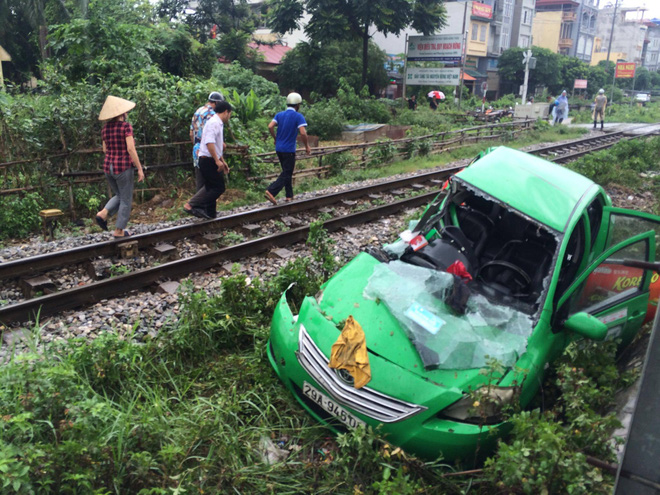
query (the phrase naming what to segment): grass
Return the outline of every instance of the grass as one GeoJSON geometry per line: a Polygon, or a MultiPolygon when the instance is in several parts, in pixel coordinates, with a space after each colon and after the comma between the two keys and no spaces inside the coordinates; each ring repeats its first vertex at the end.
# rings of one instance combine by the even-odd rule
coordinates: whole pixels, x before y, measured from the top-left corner
{"type": "Polygon", "coordinates": [[[155,338],[138,342],[129,334],[104,333],[92,342],[81,339],[43,346],[38,342],[42,329],[35,327],[30,352],[17,356],[0,368],[0,492],[5,493],[118,493],[157,494],[186,493],[293,494],[372,494],[499,493],[504,487],[514,493],[610,493],[613,479],[586,464],[583,453],[597,445],[599,457],[611,460],[610,434],[618,422],[610,415],[598,415],[594,403],[609,403],[616,388],[630,378],[620,376],[614,366],[615,346],[611,343],[571,351],[543,387],[547,391],[565,387],[564,398],[550,411],[513,414],[514,437],[489,459],[483,471],[466,477],[443,477],[463,467],[436,460],[419,460],[392,446],[372,430],[359,429],[336,437],[313,422],[274,375],[266,354],[270,317],[281,292],[293,282],[294,306],[306,294],[312,294],[336,266],[326,233],[316,226],[309,238],[312,256],[293,260],[270,281],[248,280],[240,274],[225,279],[217,295],[195,290],[192,283],[181,284],[179,316],[164,327],[155,338]],[[559,459],[568,469],[546,473],[559,459]],[[272,461],[266,460],[266,451],[283,455],[272,461]],[[570,358],[577,359],[581,367],[576,369],[570,358]]]}

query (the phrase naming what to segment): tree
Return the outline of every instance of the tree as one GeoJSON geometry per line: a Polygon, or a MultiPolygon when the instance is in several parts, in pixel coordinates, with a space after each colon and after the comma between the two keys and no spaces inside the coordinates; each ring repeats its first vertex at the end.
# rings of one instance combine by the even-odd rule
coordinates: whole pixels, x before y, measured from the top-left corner
{"type": "Polygon", "coordinates": [[[151,63],[150,50],[152,50],[154,29],[150,24],[152,10],[147,1],[119,0],[91,0],[86,18],[74,18],[69,22],[53,26],[49,35],[49,47],[53,52],[53,60],[48,61],[58,73],[62,73],[71,80],[80,81],[95,81],[100,79],[112,82],[128,74],[148,68],[151,63]]]}
{"type": "MultiPolygon", "coordinates": [[[[361,81],[360,58],[360,46],[359,41],[334,41],[325,43],[301,43],[288,52],[276,70],[281,86],[286,90],[294,90],[308,95],[313,92],[325,97],[331,97],[336,95],[339,88],[339,81],[342,76],[354,90],[359,93],[362,87],[361,81]]],[[[374,94],[387,83],[387,74],[384,67],[388,56],[372,42],[369,42],[369,62],[367,82],[370,92],[374,94]]]]}
{"type": "Polygon", "coordinates": [[[403,29],[409,26],[427,36],[446,25],[446,14],[442,0],[419,0],[415,1],[403,0],[272,0],[269,24],[274,31],[283,34],[299,27],[300,20],[306,11],[311,17],[304,30],[313,42],[322,43],[340,40],[362,40],[362,84],[367,84],[369,41],[371,37],[370,29],[386,34],[400,34],[403,29]]]}
{"type": "Polygon", "coordinates": [[[647,90],[651,88],[651,75],[646,67],[637,67],[635,74],[635,89],[642,90],[647,90]]]}
{"type": "MultiPolygon", "coordinates": [[[[533,46],[532,51],[533,55],[537,60],[536,68],[529,71],[529,78],[528,83],[530,88],[534,88],[537,86],[545,86],[554,92],[558,91],[561,87],[559,73],[559,55],[548,49],[533,46]]],[[[524,83],[524,74],[523,53],[526,49],[515,47],[504,51],[500,57],[498,63],[498,68],[500,79],[506,89],[505,92],[512,91],[517,92],[517,88],[524,83]]]]}

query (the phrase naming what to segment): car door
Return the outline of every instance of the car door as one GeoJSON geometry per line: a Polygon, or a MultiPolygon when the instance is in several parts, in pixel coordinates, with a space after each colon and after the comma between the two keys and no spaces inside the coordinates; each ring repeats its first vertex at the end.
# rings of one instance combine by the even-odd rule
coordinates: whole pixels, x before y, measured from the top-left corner
{"type": "Polygon", "coordinates": [[[653,261],[655,257],[656,237],[654,229],[632,236],[608,248],[590,265],[582,272],[559,300],[557,313],[564,319],[578,312],[586,312],[596,317],[608,326],[607,339],[620,338],[624,344],[628,343],[643,324],[647,311],[649,296],[649,286],[653,273],[649,270],[627,266],[623,263],[628,260],[637,261],[653,261]]]}

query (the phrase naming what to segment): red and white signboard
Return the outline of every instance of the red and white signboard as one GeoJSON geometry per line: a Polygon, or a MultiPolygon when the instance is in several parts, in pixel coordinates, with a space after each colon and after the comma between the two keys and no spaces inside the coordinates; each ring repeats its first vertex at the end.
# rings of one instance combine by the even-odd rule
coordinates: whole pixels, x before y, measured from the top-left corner
{"type": "Polygon", "coordinates": [[[482,3],[476,2],[472,2],[472,16],[490,19],[492,19],[492,7],[488,5],[482,3]]]}
{"type": "Polygon", "coordinates": [[[589,81],[582,79],[575,79],[574,84],[574,89],[586,89],[587,87],[587,82],[589,81]]]}
{"type": "Polygon", "coordinates": [[[624,62],[622,63],[616,63],[615,78],[634,78],[636,65],[633,63],[624,62]]]}

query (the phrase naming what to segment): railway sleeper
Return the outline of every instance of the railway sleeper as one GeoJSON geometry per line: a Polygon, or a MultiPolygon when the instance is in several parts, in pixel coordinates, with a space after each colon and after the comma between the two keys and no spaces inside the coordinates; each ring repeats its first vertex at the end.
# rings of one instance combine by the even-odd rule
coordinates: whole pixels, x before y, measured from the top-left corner
{"type": "Polygon", "coordinates": [[[55,285],[50,278],[41,275],[36,277],[21,279],[19,285],[25,298],[28,299],[42,295],[54,293],[57,289],[55,285]]]}
{"type": "Polygon", "coordinates": [[[161,243],[149,248],[150,253],[161,261],[172,261],[180,258],[176,247],[170,244],[166,243],[161,243]]]}

